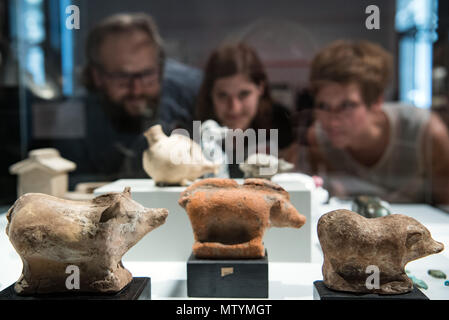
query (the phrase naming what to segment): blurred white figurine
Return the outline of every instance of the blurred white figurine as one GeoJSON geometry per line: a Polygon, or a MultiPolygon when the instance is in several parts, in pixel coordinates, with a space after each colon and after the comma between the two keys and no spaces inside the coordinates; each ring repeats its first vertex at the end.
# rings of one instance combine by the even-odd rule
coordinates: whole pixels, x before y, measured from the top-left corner
{"type": "Polygon", "coordinates": [[[329,199],[329,194],[327,190],[323,188],[323,179],[318,176],[311,176],[301,173],[281,173],[273,176],[271,180],[276,183],[287,189],[294,186],[303,185],[307,189],[311,191],[312,201],[312,205],[317,205],[326,203],[329,199]]]}
{"type": "MultiPolygon", "coordinates": [[[[212,120],[207,120],[201,124],[201,145],[202,151],[205,157],[212,162],[220,164],[219,172],[214,176],[222,178],[229,178],[229,172],[228,167],[226,163],[226,155],[222,148],[222,142],[226,137],[228,131],[228,127],[221,127],[216,121],[212,120]]],[[[212,176],[211,174],[206,176],[212,176]]]]}
{"type": "Polygon", "coordinates": [[[260,153],[254,153],[247,158],[244,163],[240,163],[239,167],[244,173],[244,178],[261,178],[270,179],[276,174],[288,171],[293,169],[294,165],[282,159],[278,159],[278,158],[272,155],[260,153]]]}
{"type": "Polygon", "coordinates": [[[148,141],[149,147],[143,154],[143,167],[146,172],[154,181],[156,185],[187,185],[206,173],[218,172],[220,165],[207,160],[202,153],[201,148],[198,144],[186,136],[179,134],[173,134],[168,137],[162,130],[161,125],[155,125],[147,130],[144,134],[148,141]]]}

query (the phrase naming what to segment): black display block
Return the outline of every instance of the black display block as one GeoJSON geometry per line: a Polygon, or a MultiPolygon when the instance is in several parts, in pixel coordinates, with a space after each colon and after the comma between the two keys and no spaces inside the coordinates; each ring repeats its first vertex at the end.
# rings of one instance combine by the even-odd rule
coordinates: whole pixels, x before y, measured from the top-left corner
{"type": "Polygon", "coordinates": [[[346,292],[342,292],[329,289],[325,286],[323,281],[315,281],[314,283],[313,294],[314,300],[428,300],[428,297],[421,292],[415,285],[412,291],[407,293],[394,295],[367,294],[359,294],[346,292]]]}
{"type": "Polygon", "coordinates": [[[265,250],[265,257],[260,259],[217,260],[205,259],[197,259],[192,253],[187,263],[187,293],[189,297],[238,298],[268,298],[268,257],[265,250]]]}
{"type": "Polygon", "coordinates": [[[14,289],[14,284],[0,292],[0,300],[151,300],[151,278],[143,277],[135,277],[128,285],[119,292],[113,294],[91,293],[78,293],[74,292],[53,294],[41,294],[30,296],[22,296],[17,294],[14,289]]]}

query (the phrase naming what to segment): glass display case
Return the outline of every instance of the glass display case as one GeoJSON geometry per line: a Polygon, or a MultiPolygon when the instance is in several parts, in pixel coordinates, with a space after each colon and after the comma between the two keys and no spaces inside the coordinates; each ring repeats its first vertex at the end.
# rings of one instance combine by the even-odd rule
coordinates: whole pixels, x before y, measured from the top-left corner
{"type": "MultiPolygon", "coordinates": [[[[385,246],[368,250],[401,250],[402,255],[430,231],[435,240],[449,246],[447,207],[449,203],[449,6],[447,1],[423,0],[334,1],[248,0],[237,2],[222,0],[157,1],[131,0],[0,0],[0,251],[6,271],[0,273],[0,292],[17,281],[22,262],[11,244],[21,242],[19,234],[40,248],[55,233],[59,236],[68,230],[59,228],[58,217],[66,215],[85,238],[73,232],[73,238],[88,243],[100,232],[113,232],[113,243],[132,242],[126,249],[110,245],[89,251],[120,250],[109,267],[120,273],[117,289],[133,277],[152,277],[151,296],[156,299],[188,299],[186,263],[188,259],[196,269],[194,275],[206,293],[214,290],[202,276],[202,267],[222,272],[209,276],[216,284],[234,276],[233,287],[246,278],[224,262],[233,248],[251,247],[255,238],[263,265],[247,269],[262,273],[264,293],[256,296],[272,299],[313,299],[313,281],[322,278],[323,254],[317,234],[319,219],[329,211],[351,209],[359,214],[347,221],[365,221],[367,232],[385,246]],[[384,235],[371,219],[392,219],[398,212],[412,217],[403,224],[416,227],[415,219],[421,223],[416,234],[395,234],[393,241],[384,235]],[[41,219],[29,215],[19,197],[32,193],[54,204],[38,209],[41,219]],[[158,230],[141,232],[136,236],[143,211],[164,209],[164,218],[155,218],[158,230]],[[197,261],[190,255],[194,244],[205,252],[221,249],[220,261],[197,261]],[[15,213],[26,216],[19,222],[12,242],[9,228],[15,213]],[[279,218],[284,213],[301,214],[301,224],[279,218]],[[200,184],[198,199],[189,194],[194,183],[200,184]],[[26,233],[43,221],[47,224],[38,232],[26,233]],[[121,224],[124,242],[112,228],[121,224]],[[267,231],[262,246],[262,237],[269,226],[290,227],[267,231]],[[244,221],[253,213],[255,226],[244,221]],[[187,209],[189,199],[197,202],[187,209]]],[[[449,299],[444,283],[426,272],[430,269],[448,273],[448,254],[444,252],[410,265],[408,275],[390,269],[392,277],[399,275],[408,286],[412,275],[429,285],[420,291],[432,299],[449,299]]],[[[55,236],[60,260],[68,251],[85,258],[83,250],[55,236]]],[[[361,280],[351,278],[354,265],[347,265],[351,285],[361,280]]],[[[246,285],[250,295],[257,286],[246,285]]],[[[362,242],[352,239],[351,248],[362,242]]],[[[59,262],[50,267],[60,270],[59,262]]]]}

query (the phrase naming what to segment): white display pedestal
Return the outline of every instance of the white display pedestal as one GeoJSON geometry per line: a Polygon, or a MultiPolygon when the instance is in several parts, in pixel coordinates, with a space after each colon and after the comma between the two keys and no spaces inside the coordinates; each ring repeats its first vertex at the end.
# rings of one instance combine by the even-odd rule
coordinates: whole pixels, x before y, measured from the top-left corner
{"type": "MultiPolygon", "coordinates": [[[[131,187],[132,198],[144,206],[150,208],[166,208],[170,211],[165,224],[149,233],[127,252],[124,258],[130,261],[187,261],[191,252],[194,241],[192,228],[187,214],[183,208],[178,204],[178,200],[185,187],[156,187],[152,179],[122,179],[96,189],[94,194],[98,195],[110,192],[122,192],[126,186],[131,187]]],[[[307,221],[305,225],[299,229],[289,228],[269,228],[264,237],[264,244],[270,255],[270,261],[291,262],[311,262],[312,231],[311,206],[311,192],[298,182],[285,182],[280,184],[290,195],[291,202],[300,213],[306,217],[307,221]]],[[[239,184],[243,184],[243,179],[235,179],[239,184]]]]}

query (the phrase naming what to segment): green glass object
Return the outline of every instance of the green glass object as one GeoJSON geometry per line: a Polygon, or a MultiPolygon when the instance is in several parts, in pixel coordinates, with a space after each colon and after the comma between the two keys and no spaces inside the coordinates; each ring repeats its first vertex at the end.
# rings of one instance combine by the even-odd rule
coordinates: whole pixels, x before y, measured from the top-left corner
{"type": "Polygon", "coordinates": [[[356,197],[353,202],[351,210],[367,218],[374,218],[386,216],[391,214],[388,203],[382,200],[378,197],[374,196],[361,195],[356,197]]]}
{"type": "Polygon", "coordinates": [[[427,290],[428,288],[428,286],[423,280],[419,279],[412,275],[408,275],[409,277],[415,285],[419,288],[427,290]]]}
{"type": "Polygon", "coordinates": [[[429,271],[428,269],[428,274],[433,277],[435,278],[442,279],[446,279],[446,274],[443,272],[439,270],[431,269],[429,271]]]}

